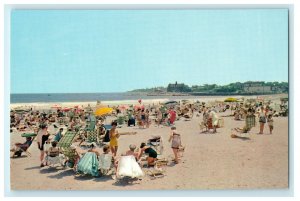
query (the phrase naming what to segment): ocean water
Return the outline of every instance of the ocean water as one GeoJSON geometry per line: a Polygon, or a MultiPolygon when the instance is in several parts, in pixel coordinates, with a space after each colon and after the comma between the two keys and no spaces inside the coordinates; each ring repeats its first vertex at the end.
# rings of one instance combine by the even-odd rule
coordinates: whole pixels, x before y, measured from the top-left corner
{"type": "Polygon", "coordinates": [[[99,100],[102,101],[113,101],[132,100],[136,100],[141,99],[145,100],[158,99],[163,99],[178,100],[195,98],[197,97],[191,96],[147,96],[146,94],[142,94],[128,93],[124,92],[126,93],[55,93],[47,94],[43,93],[27,94],[11,94],[10,97],[10,102],[13,103],[38,103],[61,102],[91,102],[99,100]]]}

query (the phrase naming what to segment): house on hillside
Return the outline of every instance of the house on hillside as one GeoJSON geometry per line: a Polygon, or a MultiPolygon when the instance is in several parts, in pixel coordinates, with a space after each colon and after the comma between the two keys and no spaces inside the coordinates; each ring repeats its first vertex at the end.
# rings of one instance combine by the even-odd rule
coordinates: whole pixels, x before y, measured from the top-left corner
{"type": "Polygon", "coordinates": [[[176,80],[175,84],[168,84],[167,91],[168,92],[187,92],[191,91],[189,87],[183,83],[177,83],[177,82],[176,80]]]}
{"type": "Polygon", "coordinates": [[[243,84],[243,91],[249,93],[270,93],[275,92],[276,88],[272,88],[272,86],[266,86],[264,82],[247,82],[243,84]]]}

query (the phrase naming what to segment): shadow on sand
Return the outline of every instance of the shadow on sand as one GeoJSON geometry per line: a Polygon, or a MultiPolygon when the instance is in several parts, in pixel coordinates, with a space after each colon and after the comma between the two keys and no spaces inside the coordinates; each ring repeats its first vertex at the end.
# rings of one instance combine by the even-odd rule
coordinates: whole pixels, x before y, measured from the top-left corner
{"type": "Polygon", "coordinates": [[[47,176],[50,178],[61,179],[67,176],[71,176],[75,174],[73,169],[67,169],[69,170],[62,171],[55,175],[53,175],[47,176]]]}
{"type": "Polygon", "coordinates": [[[30,157],[26,155],[22,155],[18,157],[12,157],[11,155],[10,159],[16,160],[19,159],[28,158],[30,157]]]}
{"type": "Polygon", "coordinates": [[[116,180],[113,184],[115,186],[125,187],[126,186],[132,186],[138,184],[139,184],[140,179],[135,178],[131,179],[133,178],[128,178],[124,177],[126,178],[116,180]]]}
{"type": "Polygon", "coordinates": [[[38,166],[34,166],[34,167],[25,168],[24,170],[29,170],[40,169],[42,167],[38,166]]]}
{"type": "Polygon", "coordinates": [[[248,137],[244,137],[236,135],[235,134],[233,138],[238,139],[240,139],[244,141],[248,140],[252,140],[248,137]]]}

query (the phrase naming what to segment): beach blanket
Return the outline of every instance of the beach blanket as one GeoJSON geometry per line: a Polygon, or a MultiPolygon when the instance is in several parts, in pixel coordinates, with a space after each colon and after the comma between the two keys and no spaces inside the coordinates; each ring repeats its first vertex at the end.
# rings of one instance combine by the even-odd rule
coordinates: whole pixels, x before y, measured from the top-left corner
{"type": "Polygon", "coordinates": [[[144,174],[141,168],[136,161],[134,156],[130,155],[132,156],[122,156],[119,161],[117,173],[117,176],[120,178],[125,177],[138,178],[144,176],[144,174]]]}
{"type": "Polygon", "coordinates": [[[99,176],[98,168],[99,166],[99,162],[98,162],[96,154],[92,152],[87,152],[80,160],[78,163],[77,167],[77,171],[82,174],[88,174],[94,176],[99,176]]]}

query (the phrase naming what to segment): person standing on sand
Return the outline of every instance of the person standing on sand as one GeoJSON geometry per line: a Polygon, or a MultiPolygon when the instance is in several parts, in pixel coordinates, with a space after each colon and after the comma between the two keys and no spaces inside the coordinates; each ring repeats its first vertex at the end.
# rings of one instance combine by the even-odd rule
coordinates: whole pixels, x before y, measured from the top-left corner
{"type": "Polygon", "coordinates": [[[260,129],[259,134],[263,134],[264,126],[266,122],[266,116],[263,105],[260,109],[259,115],[260,129]]]}
{"type": "Polygon", "coordinates": [[[146,109],[145,116],[145,120],[146,128],[149,128],[150,122],[150,114],[149,109],[146,109]]]}
{"type": "Polygon", "coordinates": [[[273,114],[271,113],[269,113],[267,117],[267,121],[269,126],[270,132],[270,134],[272,134],[273,128],[273,122],[274,122],[273,118],[273,114]]]}
{"type": "Polygon", "coordinates": [[[171,147],[173,151],[175,158],[174,162],[177,164],[179,163],[179,161],[178,152],[181,145],[181,139],[180,134],[177,133],[176,128],[177,127],[171,127],[171,132],[169,140],[170,143],[171,141],[171,147]]]}
{"type": "Polygon", "coordinates": [[[209,116],[212,118],[213,132],[214,133],[218,132],[216,130],[218,123],[219,118],[218,117],[215,111],[213,110],[211,110],[209,114],[209,116]]]}
{"type": "Polygon", "coordinates": [[[116,131],[117,123],[118,122],[112,122],[112,127],[109,133],[110,141],[110,147],[113,157],[116,157],[118,148],[118,139],[120,135],[119,134],[117,130],[116,131]]]}
{"type": "Polygon", "coordinates": [[[44,167],[44,164],[43,163],[45,154],[44,147],[45,142],[47,141],[49,137],[49,133],[47,132],[47,128],[48,128],[46,124],[42,124],[40,127],[40,128],[37,135],[37,141],[38,147],[40,151],[40,159],[41,165],[39,166],[44,167]]]}

